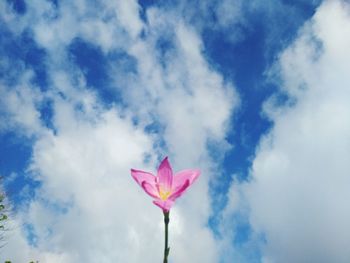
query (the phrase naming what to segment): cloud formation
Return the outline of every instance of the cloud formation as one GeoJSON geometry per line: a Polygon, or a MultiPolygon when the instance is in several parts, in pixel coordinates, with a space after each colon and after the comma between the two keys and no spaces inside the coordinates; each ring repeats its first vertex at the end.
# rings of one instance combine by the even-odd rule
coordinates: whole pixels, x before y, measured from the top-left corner
{"type": "MultiPolygon", "coordinates": [[[[345,262],[350,257],[346,246],[350,240],[347,223],[350,219],[348,200],[350,140],[349,74],[350,18],[349,4],[345,1],[335,0],[324,1],[318,9],[311,9],[321,1],[269,2],[230,0],[220,1],[180,1],[146,5],[135,1],[54,1],[34,0],[25,2],[25,8],[19,9],[7,1],[0,2],[1,34],[6,37],[0,39],[0,130],[1,134],[14,133],[33,149],[26,170],[14,175],[35,182],[31,194],[25,189],[19,194],[22,200],[16,204],[16,216],[11,223],[12,232],[0,259],[23,263],[34,259],[44,262],[160,262],[163,243],[163,228],[161,211],[150,202],[129,176],[131,167],[152,171],[164,155],[169,155],[175,170],[200,167],[203,175],[171,211],[171,259],[175,262],[345,262]],[[235,131],[235,112],[241,100],[230,77],[220,73],[207,48],[218,48],[205,45],[213,32],[213,38],[225,37],[225,47],[233,48],[253,32],[260,33],[263,61],[253,61],[263,68],[270,63],[276,49],[283,47],[274,65],[265,76],[280,87],[263,105],[262,117],[270,119],[273,125],[257,146],[248,178],[239,182],[234,178],[228,193],[214,192],[209,187],[225,177],[224,184],[232,180],[229,175],[222,176],[220,158],[232,147],[226,138],[235,131]],[[292,42],[275,41],[303,20],[298,5],[304,6],[303,12],[316,13],[300,29],[292,42]],[[213,204],[219,224],[212,228],[208,226],[213,210],[213,204]],[[257,16],[263,21],[261,27],[254,28],[257,16]],[[229,200],[226,206],[223,200],[226,194],[229,200]],[[293,21],[284,19],[288,15],[293,21]]],[[[247,97],[249,87],[240,87],[243,104],[247,97]]],[[[233,63],[228,73],[234,75],[241,65],[233,63]]],[[[218,56],[227,57],[230,50],[217,51],[218,56]]]]}
{"type": "Polygon", "coordinates": [[[44,262],[140,262],[160,262],[163,241],[161,212],[143,194],[135,185],[130,176],[130,167],[154,170],[160,157],[168,152],[176,170],[188,167],[201,167],[202,177],[185,197],[179,201],[172,211],[171,234],[172,259],[176,262],[214,262],[218,257],[216,243],[207,223],[211,210],[208,189],[209,179],[217,168],[207,147],[209,143],[226,146],[225,136],[231,114],[239,101],[231,84],[224,81],[223,77],[209,66],[204,57],[201,37],[183,20],[156,7],[148,8],[145,21],[140,16],[140,7],[136,1],[100,1],[93,5],[88,1],[61,1],[56,5],[52,2],[36,0],[26,3],[26,12],[21,16],[15,13],[8,4],[2,3],[1,18],[14,39],[28,31],[36,46],[44,51],[44,60],[48,83],[44,90],[31,81],[36,73],[30,66],[17,74],[20,80],[15,87],[3,80],[1,107],[12,126],[7,125],[6,129],[20,128],[23,136],[33,138],[31,161],[26,175],[41,183],[33,197],[22,203],[13,223],[15,230],[0,260],[10,259],[16,262],[24,262],[34,259],[44,262]],[[89,82],[89,74],[97,74],[89,68],[80,67],[74,48],[74,44],[88,56],[106,61],[107,83],[105,87],[89,82]],[[119,99],[106,103],[102,93],[106,90],[119,99]],[[162,41],[166,44],[160,54],[159,46],[162,41]],[[130,63],[130,68],[119,64],[130,63]],[[49,109],[42,110],[44,103],[49,109]]]}
{"type": "Polygon", "coordinates": [[[325,1],[317,10],[313,18],[304,25],[295,41],[280,55],[277,66],[272,77],[281,79],[281,92],[288,96],[288,101],[281,106],[281,96],[275,95],[265,104],[265,113],[273,122],[273,128],[261,141],[254,160],[249,181],[243,184],[233,184],[230,194],[230,201],[226,211],[228,221],[239,211],[247,216],[252,231],[249,242],[260,244],[257,249],[261,254],[261,262],[348,262],[350,255],[346,245],[350,243],[350,233],[348,225],[350,218],[349,194],[348,187],[350,183],[349,171],[350,145],[350,108],[349,69],[350,54],[348,48],[350,44],[350,5],[344,1],[325,1]],[[260,241],[258,235],[262,235],[260,241]]]}

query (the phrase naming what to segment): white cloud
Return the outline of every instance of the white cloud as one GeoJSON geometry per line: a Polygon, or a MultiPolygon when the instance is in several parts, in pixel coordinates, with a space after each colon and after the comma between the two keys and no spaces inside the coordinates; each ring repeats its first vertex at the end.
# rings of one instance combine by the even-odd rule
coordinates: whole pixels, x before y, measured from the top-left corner
{"type": "MultiPolygon", "coordinates": [[[[347,248],[350,241],[350,233],[348,225],[350,218],[349,193],[348,188],[350,184],[349,167],[350,151],[350,92],[349,83],[350,53],[348,49],[350,45],[350,5],[344,1],[325,1],[319,8],[313,18],[305,24],[294,43],[282,53],[279,60],[280,70],[279,75],[283,82],[282,88],[295,102],[281,109],[273,98],[266,105],[266,114],[274,123],[273,130],[262,140],[253,164],[250,181],[240,185],[234,184],[232,189],[231,204],[240,192],[243,196],[243,203],[249,206],[249,221],[255,232],[264,234],[266,241],[261,243],[264,262],[348,262],[350,255],[347,248]]],[[[239,211],[239,206],[232,205],[227,212],[239,211]]]]}
{"type": "MultiPolygon", "coordinates": [[[[34,231],[35,241],[31,246],[26,238],[24,227],[15,231],[16,238],[10,240],[0,259],[10,258],[17,263],[35,258],[43,262],[149,262],[161,262],[163,243],[163,228],[161,212],[131,179],[129,169],[133,167],[152,171],[156,168],[157,158],[168,152],[175,170],[199,166],[202,170],[201,178],[176,205],[171,214],[170,236],[171,258],[174,262],[214,262],[218,260],[218,248],[207,222],[211,211],[208,189],[209,179],[217,169],[210,156],[207,147],[209,141],[226,146],[225,136],[230,116],[238,101],[231,85],[209,66],[204,57],[200,36],[179,17],[154,8],[148,12],[147,16],[155,15],[146,28],[139,16],[139,8],[136,1],[121,1],[112,6],[107,2],[101,2],[91,8],[88,1],[70,2],[60,2],[58,12],[51,4],[39,5],[42,1],[38,0],[28,5],[28,13],[15,24],[14,20],[8,20],[9,29],[17,33],[29,26],[37,44],[47,52],[47,65],[50,90],[38,94],[53,101],[53,124],[55,132],[41,128],[35,131],[37,139],[34,143],[30,171],[42,184],[29,204],[18,212],[17,224],[30,224],[34,231]],[[111,67],[110,76],[118,76],[115,84],[124,84],[114,92],[120,92],[128,107],[122,109],[119,105],[104,106],[95,91],[87,88],[84,76],[68,59],[67,48],[75,37],[79,37],[100,47],[106,53],[121,50],[136,59],[136,72],[123,75],[115,68],[111,67]],[[162,23],[171,26],[170,41],[173,47],[165,58],[160,58],[156,43],[170,27],[162,27],[162,23]],[[158,134],[150,134],[144,131],[145,126],[154,122],[162,128],[158,134]],[[157,146],[160,140],[164,140],[166,149],[157,146]],[[133,117],[141,120],[137,126],[133,122],[133,117]],[[18,247],[20,243],[22,254],[15,253],[18,247]],[[147,36],[139,37],[142,28],[147,36]],[[58,13],[52,18],[47,14],[58,13]]],[[[37,105],[28,96],[28,109],[38,115],[37,105]]],[[[12,110],[20,117],[20,107],[12,110]]],[[[36,114],[32,122],[39,121],[36,114]]]]}
{"type": "Polygon", "coordinates": [[[3,119],[0,124],[0,130],[5,131],[14,130],[12,129],[18,130],[18,134],[27,136],[31,136],[41,132],[42,128],[40,117],[40,113],[37,109],[37,107],[40,103],[42,99],[42,95],[37,87],[30,84],[33,74],[29,69],[22,72],[21,78],[18,80],[18,84],[14,87],[8,88],[5,83],[0,82],[0,90],[1,94],[0,101],[0,106],[3,119]]]}
{"type": "Polygon", "coordinates": [[[244,18],[243,13],[243,3],[245,3],[241,0],[224,0],[226,1],[221,1],[218,5],[215,11],[218,19],[218,24],[224,28],[228,28],[228,27],[236,24],[243,23],[244,18]]]}

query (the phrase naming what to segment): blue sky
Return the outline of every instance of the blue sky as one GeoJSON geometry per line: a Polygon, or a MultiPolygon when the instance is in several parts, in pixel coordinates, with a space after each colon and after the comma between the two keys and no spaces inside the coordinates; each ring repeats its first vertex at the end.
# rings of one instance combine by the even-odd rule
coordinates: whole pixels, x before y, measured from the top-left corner
{"type": "Polygon", "coordinates": [[[168,155],[175,171],[196,166],[202,170],[200,180],[181,198],[172,211],[171,232],[171,262],[230,262],[346,262],[350,255],[346,248],[350,238],[346,222],[350,217],[350,210],[345,200],[350,197],[345,186],[349,185],[350,129],[350,75],[348,71],[350,58],[350,5],[342,0],[316,1],[246,1],[240,0],[206,1],[50,1],[46,0],[24,1],[7,0],[0,4],[0,109],[0,173],[13,215],[9,224],[14,230],[0,256],[0,260],[28,261],[34,258],[46,262],[160,262],[162,244],[161,213],[132,181],[128,169],[133,168],[154,171],[162,158],[168,155]],[[100,235],[100,243],[93,239],[100,235]]]}

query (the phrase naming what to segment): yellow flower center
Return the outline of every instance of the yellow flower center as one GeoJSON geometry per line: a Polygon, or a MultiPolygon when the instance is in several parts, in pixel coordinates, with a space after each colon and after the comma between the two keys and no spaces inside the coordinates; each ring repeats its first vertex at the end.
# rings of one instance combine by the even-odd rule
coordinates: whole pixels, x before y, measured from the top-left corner
{"type": "Polygon", "coordinates": [[[163,201],[168,200],[166,199],[170,196],[171,192],[172,191],[165,191],[161,189],[160,189],[159,193],[160,197],[163,201]]]}

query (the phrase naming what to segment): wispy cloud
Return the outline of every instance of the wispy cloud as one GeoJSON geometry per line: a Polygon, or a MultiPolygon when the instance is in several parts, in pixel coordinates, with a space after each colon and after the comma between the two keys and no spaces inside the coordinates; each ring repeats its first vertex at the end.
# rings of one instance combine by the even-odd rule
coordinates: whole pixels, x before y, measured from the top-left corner
{"type": "Polygon", "coordinates": [[[349,67],[350,25],[349,6],[344,0],[325,1],[315,10],[320,1],[271,1],[267,3],[237,0],[213,1],[154,1],[147,4],[134,1],[54,1],[32,0],[19,5],[4,1],[0,2],[1,35],[0,42],[0,136],[10,134],[29,148],[21,169],[4,173],[8,184],[17,185],[19,198],[13,198],[16,214],[11,222],[13,230],[0,259],[24,262],[35,259],[44,262],[161,262],[162,220],[158,207],[154,207],[132,180],[129,169],[135,166],[152,172],[163,156],[168,154],[176,171],[186,167],[201,167],[202,176],[187,195],[180,199],[172,211],[171,226],[172,261],[177,262],[345,262],[350,256],[346,248],[350,238],[347,228],[350,212],[347,205],[349,178],[349,135],[349,67]],[[299,30],[305,18],[313,16],[299,30]],[[230,174],[230,167],[241,167],[230,174]],[[227,167],[222,167],[223,156],[227,167]]]}
{"type": "Polygon", "coordinates": [[[237,213],[245,213],[253,231],[248,242],[260,243],[261,261],[266,262],[346,262],[350,255],[346,248],[350,237],[347,223],[350,218],[350,211],[346,201],[350,197],[346,188],[349,183],[349,133],[350,125],[348,117],[350,113],[349,100],[349,69],[350,19],[349,5],[342,1],[325,1],[319,8],[312,19],[300,30],[298,37],[279,57],[277,75],[281,80],[281,92],[287,94],[291,103],[281,106],[276,95],[265,104],[265,113],[274,123],[273,130],[261,141],[252,167],[250,180],[242,185],[233,184],[227,209],[226,223],[231,223],[230,218],[237,213]],[[259,234],[264,236],[262,240],[256,239],[259,234]]]}
{"type": "Polygon", "coordinates": [[[18,211],[15,224],[28,226],[17,228],[1,258],[22,262],[35,258],[44,262],[139,262],[141,258],[146,262],[160,261],[159,248],[162,244],[161,221],[158,211],[133,184],[129,172],[130,167],[143,167],[148,170],[153,170],[159,157],[168,152],[177,170],[189,165],[202,167],[203,176],[187,197],[180,201],[173,211],[172,234],[175,261],[186,262],[189,258],[197,262],[213,262],[218,258],[216,242],[207,224],[211,211],[208,190],[209,179],[217,168],[207,147],[208,142],[226,145],[225,136],[231,114],[238,102],[238,98],[231,84],[209,66],[203,55],[203,47],[200,35],[181,18],[154,7],[146,11],[147,22],[141,19],[139,4],[133,1],[116,2],[102,1],[92,4],[88,1],[51,3],[46,1],[34,1],[26,3],[26,13],[20,16],[4,4],[2,18],[14,38],[28,31],[36,45],[45,51],[45,66],[48,82],[46,89],[42,90],[32,83],[31,67],[20,73],[18,77],[24,80],[15,87],[4,83],[1,91],[4,96],[2,106],[12,126],[6,125],[7,130],[13,127],[25,127],[20,131],[26,136],[34,136],[33,149],[28,175],[41,183],[32,198],[26,201],[18,211]],[[98,82],[89,82],[88,75],[94,61],[79,66],[72,44],[79,40],[82,44],[76,47],[84,52],[90,44],[106,62],[107,87],[98,82]],[[120,94],[117,100],[107,103],[101,93],[108,88],[111,94],[120,94]],[[118,65],[121,56],[133,61],[133,66],[127,69],[118,65]],[[158,48],[161,40],[170,43],[160,55],[158,48]],[[45,101],[50,101],[45,111],[39,105],[45,101]],[[156,131],[148,130],[149,125],[157,127],[156,131]],[[193,243],[194,235],[197,241],[193,243]]]}

